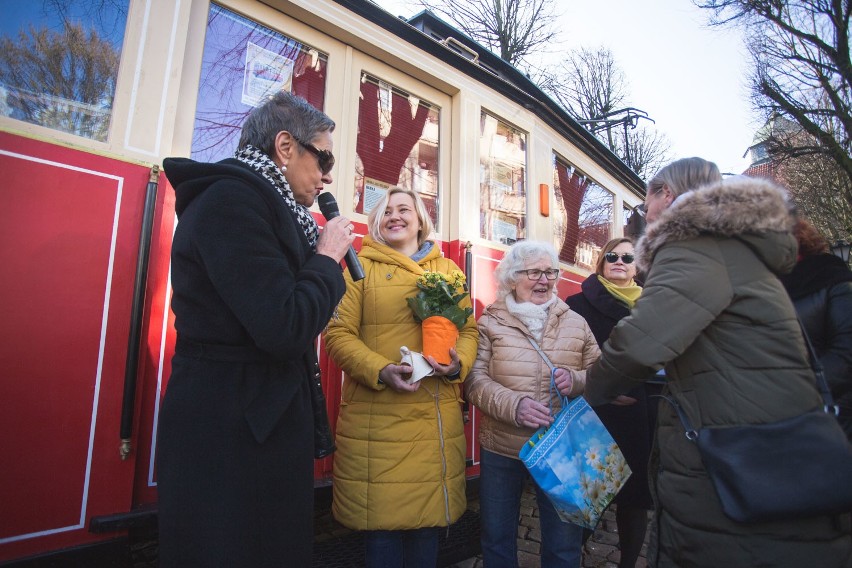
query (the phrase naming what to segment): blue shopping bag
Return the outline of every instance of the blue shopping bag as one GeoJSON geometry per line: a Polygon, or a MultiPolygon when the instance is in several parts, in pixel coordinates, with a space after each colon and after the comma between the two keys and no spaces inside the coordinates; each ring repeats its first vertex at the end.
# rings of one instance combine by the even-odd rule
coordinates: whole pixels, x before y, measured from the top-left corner
{"type": "MultiPolygon", "coordinates": [[[[599,418],[582,396],[571,400],[561,396],[562,407],[549,427],[541,427],[522,448],[518,456],[529,471],[534,480],[550,499],[561,519],[594,530],[603,512],[617,494],[632,473],[621,451],[599,418]]],[[[551,372],[551,389],[555,388],[551,372]]]]}

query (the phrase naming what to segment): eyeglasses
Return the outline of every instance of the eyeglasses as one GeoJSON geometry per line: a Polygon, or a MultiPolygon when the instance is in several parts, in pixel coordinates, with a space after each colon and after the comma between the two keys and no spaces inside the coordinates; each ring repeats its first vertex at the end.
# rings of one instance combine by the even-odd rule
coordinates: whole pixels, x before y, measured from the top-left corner
{"type": "Polygon", "coordinates": [[[335,163],[335,159],[331,151],[318,149],[315,145],[308,143],[291,134],[292,138],[304,148],[315,155],[317,157],[318,165],[323,175],[327,175],[331,170],[335,163]]]}
{"type": "Polygon", "coordinates": [[[624,264],[630,264],[634,262],[634,254],[630,253],[624,253],[620,255],[614,252],[609,252],[604,255],[605,260],[609,263],[613,263],[617,262],[620,257],[624,264]]]}
{"type": "Polygon", "coordinates": [[[545,270],[535,269],[528,269],[526,270],[520,270],[516,271],[516,275],[517,274],[525,273],[530,280],[537,281],[544,274],[547,280],[556,280],[559,274],[559,269],[549,269],[545,270]]]}

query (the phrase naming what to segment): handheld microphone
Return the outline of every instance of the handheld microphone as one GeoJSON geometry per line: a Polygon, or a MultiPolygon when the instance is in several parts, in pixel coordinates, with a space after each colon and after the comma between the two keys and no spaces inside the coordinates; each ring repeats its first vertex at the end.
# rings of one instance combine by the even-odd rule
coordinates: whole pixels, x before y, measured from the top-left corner
{"type": "MultiPolygon", "coordinates": [[[[339,216],[340,212],[334,196],[330,193],[324,192],[317,197],[319,207],[323,216],[328,220],[339,216]]],[[[363,279],[365,276],[362,266],[353,247],[351,245],[345,255],[345,261],[351,277],[354,282],[363,279]]]]}

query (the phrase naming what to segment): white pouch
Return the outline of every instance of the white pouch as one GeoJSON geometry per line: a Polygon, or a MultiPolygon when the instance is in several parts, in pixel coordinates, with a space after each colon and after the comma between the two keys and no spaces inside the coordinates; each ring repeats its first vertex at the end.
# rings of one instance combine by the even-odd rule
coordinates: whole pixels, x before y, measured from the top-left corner
{"type": "Polygon", "coordinates": [[[425,377],[430,376],[434,374],[434,370],[431,365],[421,353],[411,351],[405,346],[400,347],[401,359],[400,364],[408,364],[412,369],[411,377],[406,382],[411,385],[425,377]]]}

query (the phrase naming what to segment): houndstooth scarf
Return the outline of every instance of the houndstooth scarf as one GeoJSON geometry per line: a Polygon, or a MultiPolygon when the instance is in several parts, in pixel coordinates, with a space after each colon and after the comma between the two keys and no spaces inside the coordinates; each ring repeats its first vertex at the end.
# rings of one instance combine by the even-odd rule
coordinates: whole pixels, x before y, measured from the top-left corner
{"type": "Polygon", "coordinates": [[[242,149],[237,151],[234,157],[256,171],[272,184],[281,196],[287,206],[296,216],[297,220],[303,231],[311,248],[315,250],[319,232],[318,226],[308,208],[296,202],[292,191],[281,170],[270,157],[259,149],[251,145],[248,145],[242,149]]]}

